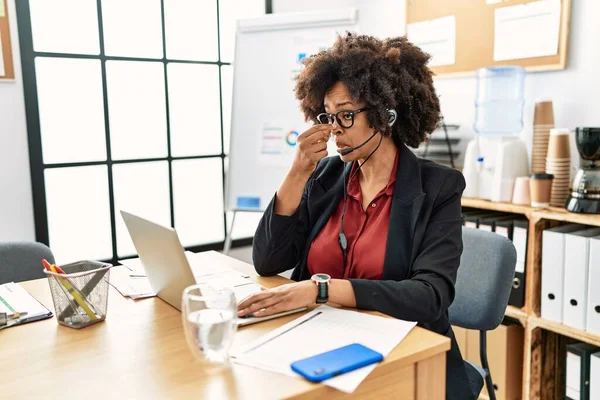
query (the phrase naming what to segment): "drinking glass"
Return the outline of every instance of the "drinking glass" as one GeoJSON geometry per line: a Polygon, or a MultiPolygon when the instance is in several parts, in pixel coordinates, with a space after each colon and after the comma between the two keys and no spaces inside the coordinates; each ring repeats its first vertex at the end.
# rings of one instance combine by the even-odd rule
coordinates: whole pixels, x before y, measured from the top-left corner
{"type": "Polygon", "coordinates": [[[237,327],[237,306],[234,294],[231,290],[215,288],[205,284],[198,284],[187,287],[183,292],[182,299],[182,315],[185,335],[187,343],[195,357],[201,362],[216,365],[229,365],[229,352],[237,327]]]}

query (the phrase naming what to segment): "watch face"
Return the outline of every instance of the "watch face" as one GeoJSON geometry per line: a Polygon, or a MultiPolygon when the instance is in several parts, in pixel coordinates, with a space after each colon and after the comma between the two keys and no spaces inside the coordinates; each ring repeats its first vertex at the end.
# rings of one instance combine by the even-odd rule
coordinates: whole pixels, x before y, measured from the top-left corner
{"type": "Polygon", "coordinates": [[[313,280],[317,282],[327,282],[332,278],[327,274],[316,274],[312,276],[312,280],[313,280]]]}

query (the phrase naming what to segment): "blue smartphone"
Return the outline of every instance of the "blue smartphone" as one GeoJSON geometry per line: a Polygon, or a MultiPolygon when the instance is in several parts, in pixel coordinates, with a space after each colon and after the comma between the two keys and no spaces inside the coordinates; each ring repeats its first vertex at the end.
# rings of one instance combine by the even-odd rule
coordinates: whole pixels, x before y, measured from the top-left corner
{"type": "Polygon", "coordinates": [[[333,377],[383,360],[383,355],[358,343],[348,345],[295,362],[291,364],[292,370],[312,382],[319,382],[333,377]]]}

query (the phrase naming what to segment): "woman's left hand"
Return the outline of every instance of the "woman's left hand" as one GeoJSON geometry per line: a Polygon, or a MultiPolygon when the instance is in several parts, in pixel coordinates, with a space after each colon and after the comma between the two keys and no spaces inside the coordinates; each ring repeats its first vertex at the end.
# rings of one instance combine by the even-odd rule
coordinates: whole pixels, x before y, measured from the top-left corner
{"type": "Polygon", "coordinates": [[[257,317],[262,317],[307,306],[315,303],[317,295],[317,285],[313,282],[308,280],[301,282],[283,285],[275,288],[265,290],[250,296],[243,300],[238,306],[238,316],[241,317],[251,314],[257,317]]]}

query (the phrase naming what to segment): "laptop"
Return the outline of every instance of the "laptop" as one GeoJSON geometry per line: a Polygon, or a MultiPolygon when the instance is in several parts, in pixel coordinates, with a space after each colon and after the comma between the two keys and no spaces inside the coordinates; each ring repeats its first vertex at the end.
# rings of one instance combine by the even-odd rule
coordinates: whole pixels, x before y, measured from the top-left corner
{"type": "MultiPolygon", "coordinates": [[[[145,271],[151,287],[158,297],[180,311],[183,290],[187,287],[203,281],[202,274],[202,265],[197,265],[193,258],[188,259],[178,237],[175,229],[163,226],[121,210],[121,214],[145,271]]],[[[207,282],[212,286],[220,289],[225,287],[233,291],[237,302],[254,293],[260,292],[261,286],[247,277],[232,271],[231,277],[207,282]]],[[[251,317],[238,318],[238,325],[243,326],[303,311],[308,307],[304,307],[264,317],[251,317]]]]}

